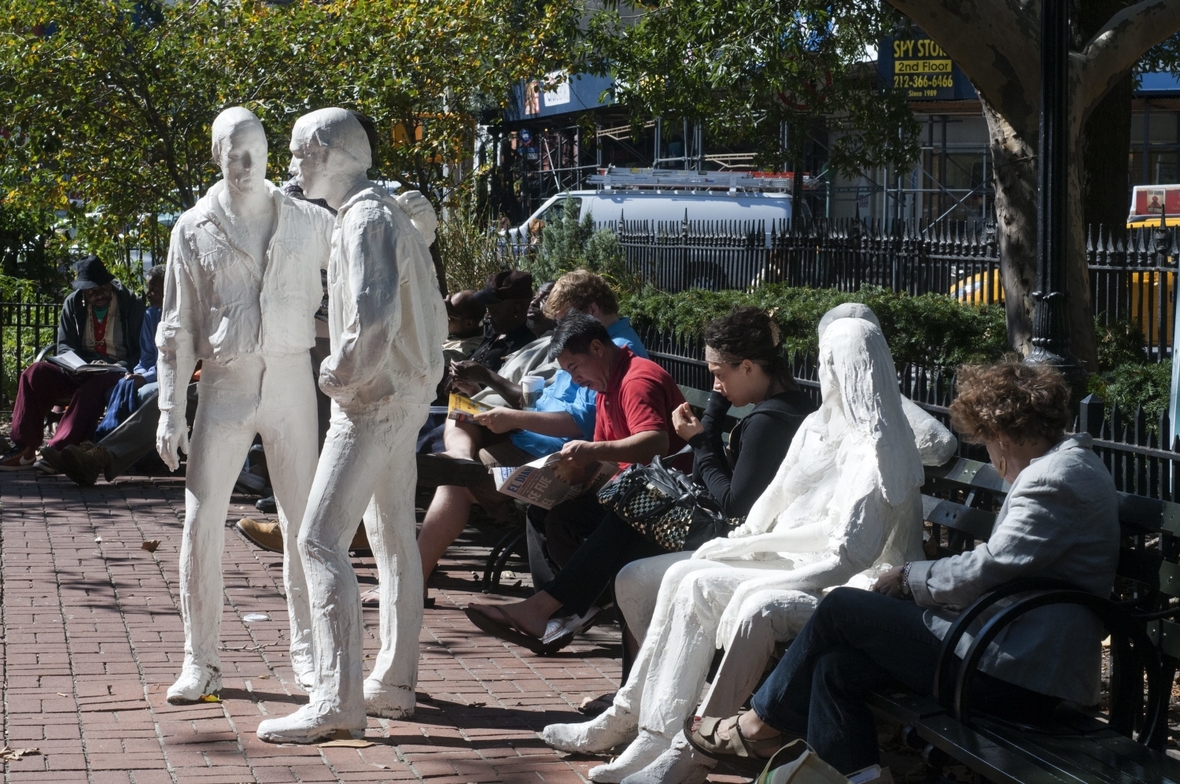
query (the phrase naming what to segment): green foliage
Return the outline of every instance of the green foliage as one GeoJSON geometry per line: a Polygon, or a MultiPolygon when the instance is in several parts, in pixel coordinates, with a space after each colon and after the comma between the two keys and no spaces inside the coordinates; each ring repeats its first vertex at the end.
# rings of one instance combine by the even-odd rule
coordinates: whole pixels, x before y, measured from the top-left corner
{"type": "Polygon", "coordinates": [[[1099,396],[1104,402],[1108,416],[1114,404],[1118,406],[1124,417],[1124,421],[1134,416],[1139,407],[1143,408],[1150,429],[1155,430],[1160,415],[1167,411],[1169,406],[1172,366],[1172,359],[1156,363],[1148,363],[1140,360],[1116,366],[1092,376],[1089,381],[1088,391],[1099,396]]]}
{"type": "Polygon", "coordinates": [[[964,363],[995,361],[1007,351],[1004,310],[1001,306],[971,307],[960,304],[954,297],[932,293],[916,297],[867,286],[855,294],[826,289],[795,288],[779,283],[748,292],[691,290],[674,295],[650,290],[624,296],[620,306],[637,326],[651,326],[681,334],[700,335],[706,324],[740,305],[753,305],[771,312],[780,328],[787,351],[813,354],[818,350],[816,330],[823,313],[840,303],[856,301],[866,304],[877,314],[898,366],[909,363],[930,367],[954,367],[964,363]]]}
{"type": "Polygon", "coordinates": [[[7,0],[0,12],[0,113],[9,132],[0,136],[0,186],[9,187],[18,206],[71,212],[73,218],[98,215],[84,250],[101,250],[106,242],[122,241],[148,216],[186,210],[220,176],[210,154],[210,125],[218,112],[231,105],[245,105],[261,117],[270,138],[269,174],[276,181],[286,176],[290,128],[298,115],[333,104],[359,110],[374,118],[382,138],[374,159],[375,174],[407,183],[439,201],[444,168],[469,157],[478,111],[508,101],[513,84],[554,68],[577,30],[577,5],[566,0],[525,4],[514,0],[300,0],[278,5],[256,0],[232,2],[137,3],[132,0],[7,0]]]}
{"type": "Polygon", "coordinates": [[[64,240],[55,229],[57,218],[53,212],[42,209],[23,209],[0,196],[0,300],[9,301],[19,295],[21,299],[29,299],[39,293],[45,295],[56,294],[67,282],[68,255],[64,240]]]}
{"type": "Polygon", "coordinates": [[[445,219],[440,222],[437,234],[438,246],[446,276],[448,291],[453,292],[466,289],[478,289],[484,287],[487,277],[503,267],[498,247],[502,239],[481,221],[468,196],[451,200],[445,219]]]}
{"type": "Polygon", "coordinates": [[[919,128],[901,95],[878,89],[872,69],[866,66],[864,53],[892,29],[894,16],[885,4],[848,0],[665,0],[654,7],[642,0],[632,0],[631,5],[645,7],[638,20],[613,8],[593,15],[585,45],[590,68],[615,75],[615,98],[630,109],[634,122],[643,122],[653,116],[703,122],[711,135],[757,143],[764,166],[775,166],[800,157],[808,128],[822,118],[830,131],[829,165],[851,176],[880,165],[908,163],[916,158],[919,128]],[[788,123],[794,131],[784,141],[779,124],[788,123]]]}
{"type": "Polygon", "coordinates": [[[1145,340],[1139,325],[1125,320],[1112,320],[1108,322],[1100,315],[1095,321],[1095,330],[1097,339],[1099,372],[1105,372],[1124,366],[1145,364],[1145,340]]]}
{"type": "Polygon", "coordinates": [[[563,274],[576,269],[586,269],[602,276],[617,290],[633,290],[638,288],[638,278],[627,269],[625,257],[616,235],[608,229],[595,230],[593,216],[589,213],[579,221],[580,204],[578,199],[564,199],[562,218],[550,221],[543,229],[540,249],[522,258],[522,266],[529,271],[537,282],[555,280],[563,274]]]}

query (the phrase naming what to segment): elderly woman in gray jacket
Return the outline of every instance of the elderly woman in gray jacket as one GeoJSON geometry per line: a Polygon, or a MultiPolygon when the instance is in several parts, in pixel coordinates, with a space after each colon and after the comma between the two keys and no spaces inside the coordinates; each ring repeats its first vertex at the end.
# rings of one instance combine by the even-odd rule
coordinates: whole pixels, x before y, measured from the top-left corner
{"type": "MultiPolygon", "coordinates": [[[[990,367],[962,367],[951,422],[966,439],[985,444],[994,466],[1011,486],[988,542],[970,551],[940,560],[910,562],[882,576],[872,592],[840,587],[827,596],[752,701],[752,711],[726,719],[699,719],[689,739],[702,752],[721,759],[755,764],[789,740],[804,736],[820,756],[845,774],[878,762],[877,731],[864,698],[869,691],[897,680],[918,693],[930,694],[942,638],[960,611],[988,590],[1018,577],[1043,576],[1065,580],[1100,597],[1110,595],[1118,559],[1117,497],[1113,481],[1085,434],[1064,435],[1070,419],[1067,387],[1057,370],[1006,361],[990,367]]],[[[1099,697],[1101,623],[1087,609],[1077,606],[1052,606],[1036,610],[1014,622],[990,646],[981,663],[974,697],[984,708],[1016,710],[1026,715],[1045,711],[1061,699],[1092,705],[1099,697]]],[[[964,640],[958,652],[962,655],[970,640],[964,640]]]]}

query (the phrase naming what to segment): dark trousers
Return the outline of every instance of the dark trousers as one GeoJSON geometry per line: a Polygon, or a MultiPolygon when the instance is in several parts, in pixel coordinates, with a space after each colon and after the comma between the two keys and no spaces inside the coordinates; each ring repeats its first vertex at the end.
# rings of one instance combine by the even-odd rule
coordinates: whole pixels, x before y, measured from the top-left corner
{"type": "MultiPolygon", "coordinates": [[[[858,589],[840,587],[826,596],[761,688],[755,693],[751,705],[759,717],[778,730],[803,735],[821,757],[845,775],[879,762],[875,721],[865,701],[868,692],[899,682],[919,694],[931,694],[941,640],[926,628],[922,618],[924,609],[909,602],[858,589]]],[[[976,675],[973,697],[979,707],[1001,713],[1018,713],[1025,721],[1048,712],[1057,701],[980,673],[976,675]]]]}
{"type": "MultiPolygon", "coordinates": [[[[556,505],[543,519],[544,542],[550,556],[561,569],[554,576],[546,558],[545,565],[549,572],[540,574],[533,568],[534,584],[562,602],[566,613],[584,614],[595,602],[622,568],[633,561],[667,552],[640,534],[614,514],[605,512],[594,496],[587,496],[556,505]],[[538,576],[548,578],[537,583],[538,576]]],[[[542,556],[540,533],[535,519],[531,517],[528,527],[530,567],[534,560],[534,545],[542,556]]]]}
{"type": "Polygon", "coordinates": [[[13,412],[11,439],[17,445],[25,448],[40,446],[43,438],[45,417],[61,401],[68,399],[68,409],[59,423],[48,445],[57,449],[80,443],[91,437],[106,407],[107,395],[124,374],[114,372],[83,374],[73,374],[49,362],[37,362],[29,366],[20,376],[13,412]]]}

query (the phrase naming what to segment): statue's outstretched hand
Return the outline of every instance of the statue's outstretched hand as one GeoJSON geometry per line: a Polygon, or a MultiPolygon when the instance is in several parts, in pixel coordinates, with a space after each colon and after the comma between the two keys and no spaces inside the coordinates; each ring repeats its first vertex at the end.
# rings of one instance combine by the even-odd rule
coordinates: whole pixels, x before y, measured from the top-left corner
{"type": "Polygon", "coordinates": [[[176,471],[179,467],[179,452],[189,453],[188,430],[183,408],[177,413],[171,412],[161,412],[157,432],[157,450],[160,457],[170,471],[176,471]]]}
{"type": "Polygon", "coordinates": [[[693,554],[694,559],[712,560],[716,561],[725,560],[735,560],[750,552],[749,544],[741,539],[732,539],[718,538],[709,541],[699,547],[693,554]]]}
{"type": "Polygon", "coordinates": [[[399,205],[425,240],[428,246],[434,243],[438,222],[437,215],[432,204],[419,190],[408,190],[395,197],[399,205]]]}

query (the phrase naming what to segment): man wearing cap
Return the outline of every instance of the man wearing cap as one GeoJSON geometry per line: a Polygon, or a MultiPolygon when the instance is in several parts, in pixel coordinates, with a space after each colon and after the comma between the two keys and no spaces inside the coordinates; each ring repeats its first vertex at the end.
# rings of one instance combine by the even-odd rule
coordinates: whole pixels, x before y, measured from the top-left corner
{"type": "MultiPolygon", "coordinates": [[[[48,445],[59,450],[89,439],[105,409],[106,394],[124,375],[118,372],[76,373],[48,361],[33,363],[20,376],[13,414],[11,436],[14,447],[0,459],[0,470],[17,470],[32,467],[36,461],[35,452],[42,442],[45,417],[55,406],[68,399],[68,408],[48,445]]],[[[143,304],[110,273],[96,256],[89,256],[76,266],[75,290],[64,302],[58,327],[57,354],[73,351],[85,361],[109,363],[123,370],[134,367],[140,356],[139,339],[144,311],[143,304]]]]}

